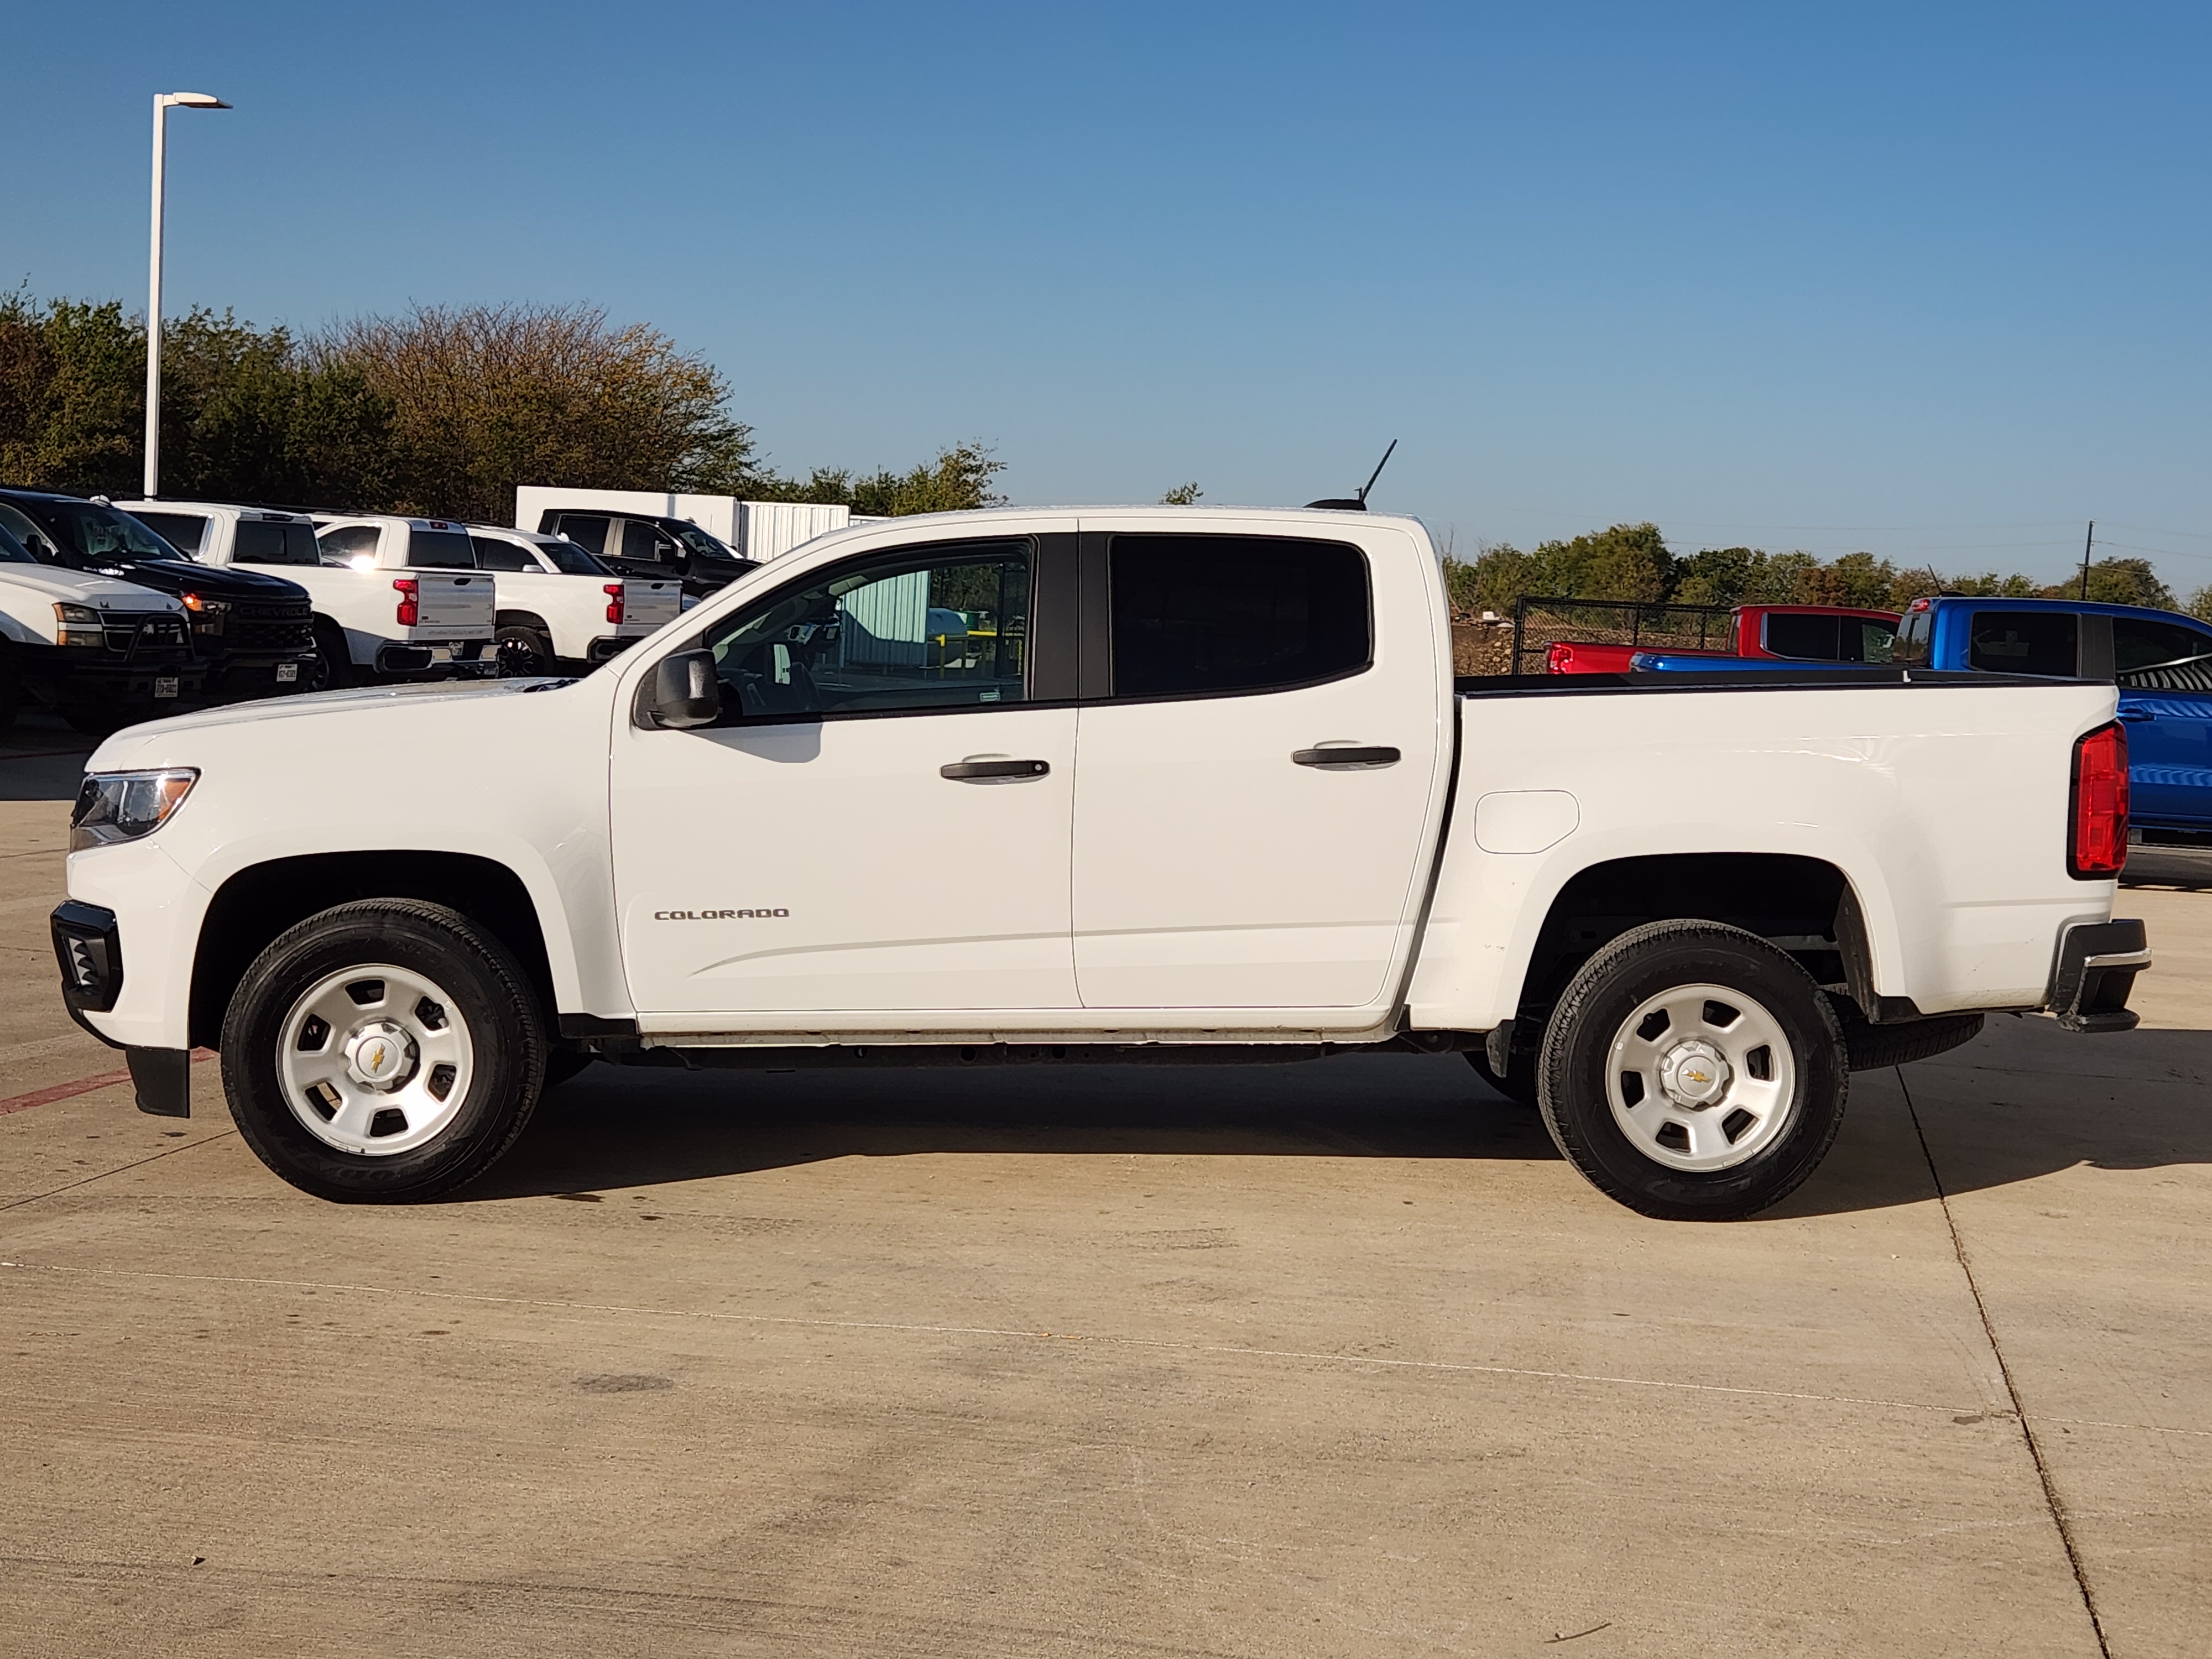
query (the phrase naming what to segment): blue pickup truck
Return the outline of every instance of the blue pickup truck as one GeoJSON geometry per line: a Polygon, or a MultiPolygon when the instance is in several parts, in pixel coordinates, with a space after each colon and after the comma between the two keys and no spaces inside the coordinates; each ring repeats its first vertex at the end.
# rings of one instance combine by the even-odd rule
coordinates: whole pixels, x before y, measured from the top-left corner
{"type": "MultiPolygon", "coordinates": [[[[2152,836],[2212,834],[2212,627],[2174,612],[2121,605],[2063,600],[1948,596],[1916,599],[1905,613],[1888,666],[2117,681],[2120,715],[2129,736],[2130,822],[2152,836]]],[[[1774,664],[1756,660],[1644,651],[1632,658],[1632,672],[1718,673],[1771,672],[1774,664]]],[[[1832,672],[1876,672],[1872,665],[1838,665],[1832,672]]]]}

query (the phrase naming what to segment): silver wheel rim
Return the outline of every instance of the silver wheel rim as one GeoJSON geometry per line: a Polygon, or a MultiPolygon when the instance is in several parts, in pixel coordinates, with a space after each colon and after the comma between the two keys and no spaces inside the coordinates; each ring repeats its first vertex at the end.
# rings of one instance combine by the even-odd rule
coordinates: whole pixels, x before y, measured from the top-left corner
{"type": "Polygon", "coordinates": [[[353,1155],[383,1158],[416,1149],[435,1138],[455,1117],[466,1097],[473,1073],[473,1042],[452,996],[425,975],[394,964],[354,965],[324,976],[295,1000],[280,1027],[276,1069],[288,1105],[298,1121],[324,1145],[353,1155]]]}
{"type": "Polygon", "coordinates": [[[1668,989],[1641,1002],[1620,1025],[1607,1054],[1606,1086],[1614,1121],[1636,1151],[1666,1168],[1687,1172],[1713,1172],[1741,1165],[1767,1147],[1783,1131],[1796,1089],[1795,1057],[1784,1027],[1763,1005],[1737,988],[1694,983],[1668,989]]]}

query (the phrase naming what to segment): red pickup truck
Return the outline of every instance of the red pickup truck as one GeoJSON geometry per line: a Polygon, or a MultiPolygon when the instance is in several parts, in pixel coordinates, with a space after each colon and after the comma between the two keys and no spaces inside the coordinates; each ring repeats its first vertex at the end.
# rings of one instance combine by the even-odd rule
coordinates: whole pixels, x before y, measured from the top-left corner
{"type": "MultiPolygon", "coordinates": [[[[1786,661],[1886,663],[1890,660],[1900,617],[1896,612],[1847,607],[1767,605],[1739,606],[1731,614],[1727,647],[1704,651],[1668,648],[1668,655],[1759,658],[1786,661]]],[[[1557,641],[1547,652],[1547,672],[1553,673],[1626,673],[1633,653],[1656,648],[1650,641],[1640,642],[1557,641]]]]}

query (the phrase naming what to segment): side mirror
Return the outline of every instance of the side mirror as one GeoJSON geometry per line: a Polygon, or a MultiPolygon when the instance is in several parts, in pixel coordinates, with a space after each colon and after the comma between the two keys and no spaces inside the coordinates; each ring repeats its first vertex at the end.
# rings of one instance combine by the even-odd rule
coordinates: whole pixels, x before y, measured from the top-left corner
{"type": "Polygon", "coordinates": [[[639,725],[671,729],[688,729],[713,724],[722,714],[721,691],[714,659],[710,651],[696,650],[673,653],[657,663],[641,686],[638,702],[639,725]]]}

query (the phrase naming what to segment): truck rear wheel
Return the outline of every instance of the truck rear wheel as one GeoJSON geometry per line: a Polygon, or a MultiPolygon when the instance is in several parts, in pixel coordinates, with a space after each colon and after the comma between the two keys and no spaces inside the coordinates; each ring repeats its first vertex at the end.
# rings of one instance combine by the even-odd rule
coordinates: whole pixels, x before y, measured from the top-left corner
{"type": "Polygon", "coordinates": [[[501,678],[526,678],[554,675],[559,669],[550,641],[541,629],[526,624],[501,623],[495,631],[495,646],[501,678]]]}
{"type": "Polygon", "coordinates": [[[276,939],[250,967],[227,1010],[222,1040],[223,1078],[234,1118],[248,1146],[276,1174],[301,1190],[338,1202],[428,1200],[459,1187],[485,1171],[519,1136],[544,1086],[548,1040],[538,996],[512,952],[454,910],[411,900],[345,903],[309,918],[276,939]]]}
{"type": "Polygon", "coordinates": [[[1839,1129],[1849,1090],[1845,1040],[1825,994],[1794,958],[1753,934],[1713,922],[1675,920],[1638,927],[1601,948],[1572,980],[1547,1025],[1540,1065],[1540,1106],[1548,1129],[1562,1153],[1598,1188],[1641,1213],[1665,1219],[1741,1219],[1776,1204],[1813,1173],[1839,1129]]]}
{"type": "Polygon", "coordinates": [[[305,672],[306,680],[301,689],[304,693],[344,688],[351,684],[354,677],[346,636],[343,629],[328,618],[318,617],[313,624],[316,657],[305,672]]]}

